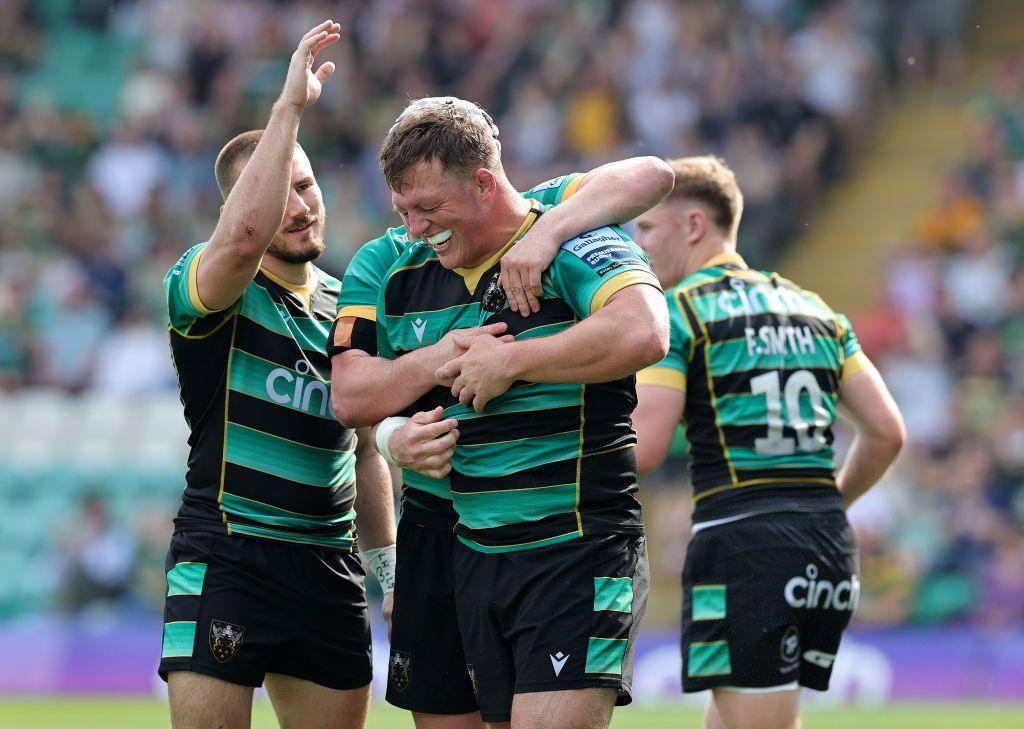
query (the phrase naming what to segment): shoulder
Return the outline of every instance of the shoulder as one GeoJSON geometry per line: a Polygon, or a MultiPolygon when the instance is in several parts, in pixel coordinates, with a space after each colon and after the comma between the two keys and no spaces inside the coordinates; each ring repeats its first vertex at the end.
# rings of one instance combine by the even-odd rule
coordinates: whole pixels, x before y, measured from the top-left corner
{"type": "Polygon", "coordinates": [[[390,228],[382,235],[362,245],[352,259],[350,266],[357,269],[365,267],[386,269],[394,263],[410,245],[409,237],[404,226],[390,228]]]}
{"type": "Polygon", "coordinates": [[[609,258],[617,258],[623,252],[639,252],[632,240],[619,226],[605,226],[580,235],[566,241],[562,244],[558,252],[558,257],[572,256],[581,260],[594,268],[598,267],[609,258]]]}

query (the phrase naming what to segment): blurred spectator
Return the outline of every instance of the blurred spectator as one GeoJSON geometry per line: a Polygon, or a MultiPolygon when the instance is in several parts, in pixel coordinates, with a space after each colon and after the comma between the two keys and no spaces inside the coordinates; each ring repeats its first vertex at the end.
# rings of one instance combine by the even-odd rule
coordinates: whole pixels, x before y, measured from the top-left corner
{"type": "Polygon", "coordinates": [[[83,499],[79,524],[67,532],[68,537],[63,546],[65,560],[64,603],[70,610],[77,611],[96,604],[109,604],[125,599],[129,594],[132,574],[135,566],[136,540],[129,530],[111,521],[104,499],[100,494],[90,494],[83,499]]]}

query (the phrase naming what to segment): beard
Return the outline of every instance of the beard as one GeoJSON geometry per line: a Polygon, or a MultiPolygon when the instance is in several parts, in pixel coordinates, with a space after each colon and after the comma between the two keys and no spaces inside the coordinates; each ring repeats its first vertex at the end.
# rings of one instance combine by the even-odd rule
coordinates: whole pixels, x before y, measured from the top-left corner
{"type": "Polygon", "coordinates": [[[285,263],[292,264],[304,264],[318,259],[324,252],[326,247],[324,239],[325,217],[322,207],[317,213],[296,221],[287,229],[276,237],[267,250],[267,254],[285,263]],[[296,240],[288,234],[294,230],[301,229],[310,224],[309,230],[296,240]]]}

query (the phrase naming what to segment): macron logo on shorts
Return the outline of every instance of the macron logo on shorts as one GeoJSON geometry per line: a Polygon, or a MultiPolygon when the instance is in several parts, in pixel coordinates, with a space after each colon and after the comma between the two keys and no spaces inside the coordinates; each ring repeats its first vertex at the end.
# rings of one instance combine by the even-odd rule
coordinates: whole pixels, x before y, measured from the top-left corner
{"type": "Polygon", "coordinates": [[[556,677],[558,677],[566,662],[570,656],[570,654],[564,654],[560,650],[557,653],[549,655],[556,677]]]}

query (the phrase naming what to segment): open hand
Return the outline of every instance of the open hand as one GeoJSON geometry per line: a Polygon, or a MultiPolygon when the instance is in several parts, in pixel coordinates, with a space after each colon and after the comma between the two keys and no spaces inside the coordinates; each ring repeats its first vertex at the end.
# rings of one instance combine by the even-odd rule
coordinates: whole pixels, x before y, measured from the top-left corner
{"type": "Polygon", "coordinates": [[[321,49],[340,40],[340,25],[331,20],[326,20],[306,33],[303,37],[291,58],[285,83],[279,101],[293,105],[301,111],[315,102],[320,96],[323,84],[334,72],[335,64],[329,61],[325,63],[314,73],[312,69],[314,58],[321,49]]]}

